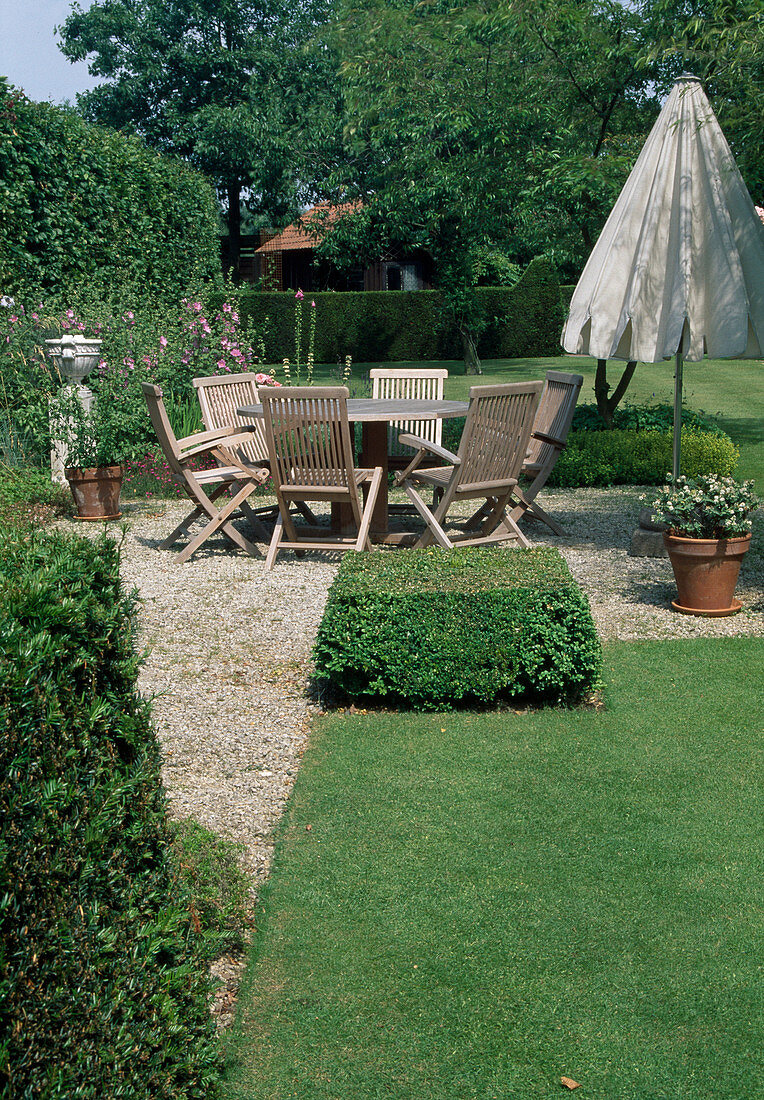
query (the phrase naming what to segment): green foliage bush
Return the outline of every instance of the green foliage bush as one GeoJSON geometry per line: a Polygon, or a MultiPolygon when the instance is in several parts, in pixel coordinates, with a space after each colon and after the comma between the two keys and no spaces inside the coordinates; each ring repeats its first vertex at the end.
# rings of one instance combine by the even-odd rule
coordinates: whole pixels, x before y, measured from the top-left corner
{"type": "Polygon", "coordinates": [[[74,294],[66,308],[15,302],[11,308],[0,307],[0,432],[13,437],[16,449],[29,460],[41,460],[50,448],[49,398],[61,392],[62,381],[46,352],[44,339],[66,331],[101,338],[103,363],[87,380],[99,401],[99,434],[108,462],[146,456],[157,445],[139,383],[148,379],[163,388],[173,423],[180,436],[190,408],[198,414],[198,402],[190,380],[195,376],[255,369],[265,356],[262,337],[249,322],[241,323],[235,288],[229,286],[214,310],[209,307],[209,288],[195,286],[184,299],[142,307],[136,303],[119,305],[92,294],[74,294]]]}
{"type": "MultiPolygon", "coordinates": [[[[355,362],[416,361],[461,358],[463,345],[455,328],[443,330],[441,291],[415,291],[411,292],[322,292],[305,296],[316,303],[317,316],[315,358],[317,362],[341,362],[349,354],[355,362]]],[[[562,355],[558,339],[562,320],[557,280],[553,265],[541,257],[530,264],[515,287],[477,287],[475,293],[485,325],[479,344],[480,355],[493,358],[562,355]]],[[[251,318],[258,330],[268,321],[267,349],[270,362],[295,357],[295,297],[293,292],[269,293],[252,290],[241,298],[242,317],[251,318]]]]}
{"type": "Polygon", "coordinates": [[[238,862],[245,846],[217,836],[194,819],[188,818],[171,824],[174,845],[181,874],[192,896],[193,914],[205,930],[203,944],[205,958],[212,960],[223,954],[241,951],[248,941],[253,923],[254,901],[249,879],[238,862]]]}
{"type": "Polygon", "coordinates": [[[33,468],[16,467],[0,462],[0,525],[6,528],[12,526],[23,527],[39,522],[44,515],[51,516],[72,503],[69,491],[51,481],[49,472],[33,468]]]}
{"type": "Polygon", "coordinates": [[[25,539],[6,536],[0,543],[0,997],[4,1013],[0,1058],[2,1096],[83,1100],[98,1097],[197,1099],[212,1096],[219,1071],[214,1032],[207,1006],[208,985],[190,909],[190,895],[172,860],[157,742],[151,725],[149,705],[136,692],[138,660],[133,645],[135,597],[121,589],[118,547],[105,537],[96,541],[37,535],[25,539]]]}
{"type": "Polygon", "coordinates": [[[44,103],[33,103],[0,78],[0,292],[21,298],[65,296],[85,286],[108,297],[129,294],[143,299],[180,293],[195,279],[209,280],[220,274],[217,204],[214,192],[204,177],[184,163],[152,153],[141,140],[86,123],[74,111],[44,103]]]}
{"type": "Polygon", "coordinates": [[[577,701],[597,684],[601,651],[588,603],[558,551],[552,549],[514,550],[495,547],[408,551],[404,554],[347,554],[331,588],[314,649],[317,686],[334,694],[339,701],[371,702],[423,710],[493,704],[509,700],[555,703],[577,701]]]}
{"type": "MultiPolygon", "coordinates": [[[[562,487],[607,486],[618,484],[650,485],[663,483],[673,464],[673,431],[615,429],[608,431],[572,431],[548,481],[549,485],[562,487]]],[[[739,450],[729,437],[720,433],[683,428],[681,440],[681,470],[689,476],[711,473],[727,477],[733,473],[739,456],[739,450]]]]}
{"type": "MultiPolygon", "coordinates": [[[[673,405],[665,403],[651,405],[626,403],[614,410],[612,427],[618,429],[673,431],[674,415],[673,405]]],[[[596,403],[578,404],[573,415],[572,427],[573,431],[606,431],[611,429],[598,410],[596,403]]],[[[684,407],[681,412],[682,426],[689,429],[708,432],[718,435],[726,435],[714,420],[707,416],[684,407]]]]}

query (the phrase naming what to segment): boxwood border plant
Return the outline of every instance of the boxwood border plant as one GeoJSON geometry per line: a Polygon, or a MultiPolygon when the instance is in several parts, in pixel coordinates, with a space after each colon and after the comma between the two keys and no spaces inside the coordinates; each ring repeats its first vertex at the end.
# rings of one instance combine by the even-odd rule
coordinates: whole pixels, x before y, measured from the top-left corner
{"type": "Polygon", "coordinates": [[[208,1007],[209,986],[191,893],[173,857],[158,751],[148,703],[135,691],[139,659],[133,646],[135,597],[121,589],[118,546],[111,540],[36,534],[30,538],[7,536],[0,540],[0,992],[4,1023],[0,1040],[0,1095],[9,1099],[39,1096],[51,1100],[83,1100],[98,1097],[187,1100],[215,1095],[220,1058],[208,1007]]]}
{"type": "MultiPolygon", "coordinates": [[[[549,479],[549,486],[568,487],[605,487],[618,484],[661,485],[672,466],[673,432],[669,431],[613,429],[608,431],[572,431],[549,479]]],[[[683,428],[681,434],[682,469],[690,476],[708,472],[725,478],[734,472],[739,456],[739,449],[725,433],[683,428]]]]}
{"type": "Polygon", "coordinates": [[[519,700],[534,703],[576,703],[597,685],[602,653],[588,603],[557,550],[546,548],[528,550],[484,547],[444,551],[433,548],[395,553],[347,554],[332,585],[314,647],[316,689],[335,702],[363,702],[421,710],[447,709],[458,706],[484,706],[519,700]]]}

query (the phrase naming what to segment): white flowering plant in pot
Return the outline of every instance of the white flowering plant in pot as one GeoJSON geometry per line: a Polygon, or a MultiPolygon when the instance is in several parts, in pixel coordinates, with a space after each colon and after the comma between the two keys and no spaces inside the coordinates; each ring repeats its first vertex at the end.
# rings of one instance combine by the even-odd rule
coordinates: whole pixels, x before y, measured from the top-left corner
{"type": "Polygon", "coordinates": [[[653,518],[659,522],[665,524],[670,534],[681,538],[715,540],[744,537],[752,530],[751,515],[762,502],[754,493],[754,481],[739,482],[730,477],[703,475],[690,479],[683,475],[675,477],[668,475],[667,484],[662,487],[652,504],[653,518]]]}

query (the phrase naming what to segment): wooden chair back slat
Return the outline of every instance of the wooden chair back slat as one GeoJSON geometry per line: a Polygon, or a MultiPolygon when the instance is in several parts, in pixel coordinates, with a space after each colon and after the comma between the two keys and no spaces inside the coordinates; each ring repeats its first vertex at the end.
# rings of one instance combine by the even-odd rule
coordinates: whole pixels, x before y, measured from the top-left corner
{"type": "Polygon", "coordinates": [[[235,425],[251,425],[253,440],[239,446],[237,450],[246,461],[255,464],[267,461],[268,452],[262,422],[255,418],[248,418],[239,414],[236,409],[241,406],[258,404],[260,400],[254,374],[250,373],[194,378],[193,382],[199,401],[205,428],[212,430],[235,425]]]}
{"type": "MultiPolygon", "coordinates": [[[[577,374],[551,371],[546,374],[544,386],[535,419],[533,430],[564,442],[569,432],[577,401],[583,382],[583,376],[577,374]]],[[[560,448],[531,436],[526,461],[528,465],[543,467],[548,463],[556,461],[560,448]]]]}
{"type": "Polygon", "coordinates": [[[185,474],[180,457],[180,450],[177,438],[169,420],[160,387],[147,383],[143,383],[142,388],[153,427],[169,468],[170,472],[174,479],[181,482],[185,482],[185,474]]]}
{"type": "MultiPolygon", "coordinates": [[[[372,384],[372,398],[420,400],[442,400],[444,395],[444,382],[448,375],[448,370],[440,368],[372,368],[369,373],[372,384]]],[[[400,444],[399,439],[400,432],[409,432],[440,445],[442,438],[442,419],[415,421],[404,420],[391,422],[388,429],[388,454],[393,457],[410,456],[410,449],[400,444]]]]}
{"type": "Polygon", "coordinates": [[[474,491],[475,486],[506,483],[518,477],[527,448],[535,411],[543,384],[539,381],[495,386],[477,386],[470,389],[470,404],[459,450],[460,464],[456,474],[455,493],[474,491]]]}
{"type": "Polygon", "coordinates": [[[264,407],[265,434],[272,469],[278,486],[285,492],[307,490],[311,488],[338,488],[349,499],[357,498],[352,446],[347,411],[348,390],[344,387],[282,387],[276,390],[260,391],[264,407]]]}

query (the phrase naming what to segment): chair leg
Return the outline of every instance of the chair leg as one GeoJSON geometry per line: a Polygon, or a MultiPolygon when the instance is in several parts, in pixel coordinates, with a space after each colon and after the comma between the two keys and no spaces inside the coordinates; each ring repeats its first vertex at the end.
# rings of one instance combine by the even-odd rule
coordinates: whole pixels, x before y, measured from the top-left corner
{"type": "Polygon", "coordinates": [[[496,498],[487,498],[483,505],[468,519],[465,525],[465,530],[477,530],[481,525],[486,516],[489,514],[494,506],[496,498]]]}
{"type": "Polygon", "coordinates": [[[250,483],[245,485],[235,496],[231,497],[225,507],[218,511],[213,509],[211,501],[218,495],[217,491],[212,498],[206,498],[209,503],[209,510],[205,509],[210,517],[210,522],[184,549],[179,556],[179,562],[185,562],[216,530],[221,529],[226,536],[236,545],[253,557],[260,556],[260,552],[228,522],[231,515],[254,490],[255,485],[250,483]]]}
{"type": "MultiPolygon", "coordinates": [[[[178,539],[183,535],[190,537],[190,529],[193,524],[205,514],[205,510],[198,504],[159,545],[160,549],[170,549],[178,539]]],[[[216,488],[209,496],[209,501],[214,501],[228,488],[227,484],[223,483],[216,488]]]]}
{"type": "Polygon", "coordinates": [[[256,513],[246,501],[242,501],[241,505],[241,509],[258,541],[268,542],[270,537],[269,533],[261,522],[256,513]]]}
{"type": "Polygon", "coordinates": [[[304,501],[296,501],[295,504],[297,510],[301,513],[308,523],[317,526],[319,522],[315,514],[304,501]]]}
{"type": "Polygon", "coordinates": [[[530,548],[531,544],[507,510],[505,504],[497,501],[491,513],[486,519],[483,525],[485,536],[493,541],[501,541],[503,537],[516,539],[524,549],[530,548]],[[501,528],[505,533],[505,537],[500,534],[501,528]]]}
{"type": "Polygon", "coordinates": [[[513,508],[511,514],[512,518],[516,521],[526,515],[536,519],[544,523],[551,529],[553,533],[559,536],[564,536],[566,531],[550,516],[544,511],[536,501],[519,505],[513,508]]]}
{"type": "Polygon", "coordinates": [[[453,545],[438,521],[417,492],[408,483],[404,489],[427,526],[426,530],[414,544],[415,548],[423,548],[435,541],[445,549],[451,549],[453,545]]]}
{"type": "Polygon", "coordinates": [[[284,525],[283,519],[280,513],[277,518],[267,554],[265,564],[266,571],[271,571],[278,553],[279,547],[282,537],[284,525]]]}
{"type": "Polygon", "coordinates": [[[355,546],[356,551],[368,550],[372,549],[369,533],[372,515],[379,491],[383,472],[382,467],[375,467],[369,488],[355,546]]]}

